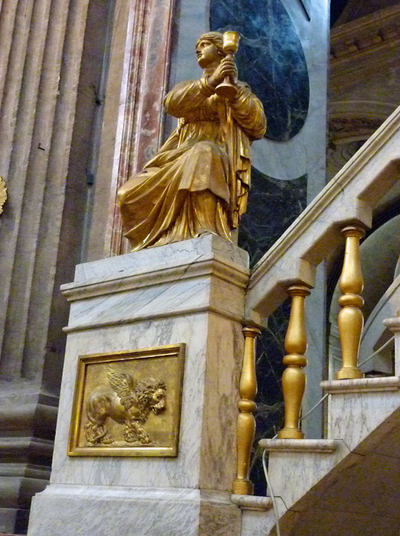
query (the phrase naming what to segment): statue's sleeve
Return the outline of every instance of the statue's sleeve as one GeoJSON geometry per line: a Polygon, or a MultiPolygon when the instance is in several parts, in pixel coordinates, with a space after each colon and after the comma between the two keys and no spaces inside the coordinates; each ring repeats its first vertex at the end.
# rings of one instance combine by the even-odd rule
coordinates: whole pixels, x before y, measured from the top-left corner
{"type": "Polygon", "coordinates": [[[178,83],[167,95],[164,100],[164,105],[167,113],[178,118],[183,118],[189,114],[192,114],[194,109],[203,105],[204,101],[212,94],[201,80],[195,80],[178,83]]]}
{"type": "Polygon", "coordinates": [[[239,86],[237,96],[229,102],[229,106],[231,107],[233,116],[236,121],[249,137],[251,139],[259,139],[263,137],[265,133],[267,123],[262,103],[251,91],[249,87],[243,84],[239,86]]]}

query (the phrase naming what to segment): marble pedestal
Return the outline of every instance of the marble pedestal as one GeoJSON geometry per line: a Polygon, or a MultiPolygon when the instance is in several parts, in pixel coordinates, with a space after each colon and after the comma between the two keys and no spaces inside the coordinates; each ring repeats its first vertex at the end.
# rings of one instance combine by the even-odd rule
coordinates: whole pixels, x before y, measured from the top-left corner
{"type": "Polygon", "coordinates": [[[51,481],[45,491],[36,495],[33,500],[28,535],[33,536],[151,536],[240,535],[240,510],[230,500],[230,492],[236,469],[236,449],[237,389],[243,350],[242,322],[244,306],[244,292],[248,278],[248,255],[235,246],[212,235],[204,235],[197,239],[76,266],[75,282],[63,286],[63,294],[72,302],[65,360],[51,481]],[[132,350],[178,343],[186,343],[178,458],[92,457],[68,457],[67,448],[78,355],[132,350]]]}

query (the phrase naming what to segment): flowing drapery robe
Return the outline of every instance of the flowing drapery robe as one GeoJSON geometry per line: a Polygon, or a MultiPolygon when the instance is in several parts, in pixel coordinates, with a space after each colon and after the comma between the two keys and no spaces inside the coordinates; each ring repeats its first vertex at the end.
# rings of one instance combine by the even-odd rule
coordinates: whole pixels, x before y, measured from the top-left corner
{"type": "Polygon", "coordinates": [[[133,251],[151,246],[164,244],[195,237],[205,232],[210,232],[231,240],[231,230],[237,228],[240,215],[245,212],[248,192],[250,185],[250,161],[249,154],[251,141],[263,137],[266,127],[266,121],[262,105],[247,85],[239,82],[237,96],[229,102],[210,92],[203,81],[187,81],[179,84],[167,94],[164,103],[167,113],[179,118],[178,126],[154,158],[147,163],[143,171],[125,183],[120,189],[118,194],[125,236],[129,239],[133,251]]]}

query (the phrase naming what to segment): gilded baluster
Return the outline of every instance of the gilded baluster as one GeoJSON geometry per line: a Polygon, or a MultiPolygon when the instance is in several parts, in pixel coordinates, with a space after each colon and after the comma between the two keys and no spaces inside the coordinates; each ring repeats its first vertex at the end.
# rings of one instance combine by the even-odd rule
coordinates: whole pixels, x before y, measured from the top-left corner
{"type": "Polygon", "coordinates": [[[255,363],[256,337],[260,334],[260,330],[254,327],[247,326],[243,330],[245,339],[244,344],[244,356],[239,390],[241,399],[238,404],[239,412],[237,426],[237,476],[233,483],[233,494],[248,495],[253,493],[253,485],[249,479],[250,458],[252,445],[254,440],[255,430],[255,422],[254,413],[256,406],[254,399],[257,393],[257,385],[255,363]]]}
{"type": "Polygon", "coordinates": [[[344,262],[340,279],[340,289],[343,295],[338,299],[341,309],[338,318],[338,326],[342,352],[343,367],[336,373],[336,379],[352,379],[361,378],[364,374],[358,369],[357,365],[360,343],[364,320],[363,315],[360,309],[364,303],[363,298],[359,295],[363,289],[363,280],[360,260],[359,245],[360,239],[364,236],[365,232],[362,228],[354,226],[348,226],[341,230],[346,239],[344,262]]]}
{"type": "Polygon", "coordinates": [[[305,323],[305,310],[304,303],[305,299],[310,293],[309,288],[303,285],[295,285],[288,288],[288,293],[292,299],[290,316],[288,328],[285,339],[285,349],[287,353],[282,362],[287,366],[282,377],[282,384],[285,408],[285,422],[284,427],[278,434],[278,438],[283,439],[301,439],[305,436],[298,426],[302,399],[304,394],[306,378],[302,368],[306,366],[307,362],[304,356],[307,346],[307,341],[305,323]]]}

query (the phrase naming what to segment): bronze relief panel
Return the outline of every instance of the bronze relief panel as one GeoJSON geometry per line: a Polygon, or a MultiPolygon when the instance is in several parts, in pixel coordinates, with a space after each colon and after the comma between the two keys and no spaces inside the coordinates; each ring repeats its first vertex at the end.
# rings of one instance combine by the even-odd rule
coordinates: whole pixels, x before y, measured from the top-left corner
{"type": "Polygon", "coordinates": [[[71,423],[68,455],[73,456],[178,456],[179,427],[185,344],[173,345],[107,354],[80,355],[78,363],[78,372],[71,423]]]}

